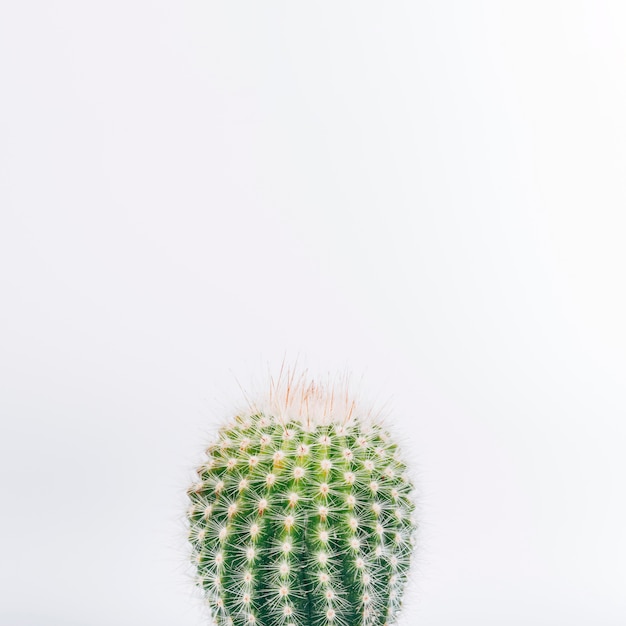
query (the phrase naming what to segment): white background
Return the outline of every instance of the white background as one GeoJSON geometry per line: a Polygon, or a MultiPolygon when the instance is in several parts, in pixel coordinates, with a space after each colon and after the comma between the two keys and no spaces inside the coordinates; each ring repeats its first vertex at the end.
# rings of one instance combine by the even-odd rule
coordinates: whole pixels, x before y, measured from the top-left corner
{"type": "Polygon", "coordinates": [[[0,624],[10,626],[198,626],[206,621],[186,577],[183,517],[185,487],[211,427],[240,397],[235,376],[245,385],[288,357],[322,373],[350,368],[391,411],[416,466],[423,499],[421,545],[406,625],[622,625],[626,623],[626,294],[626,6],[621,0],[400,2],[23,1],[0,2],[0,624]]]}

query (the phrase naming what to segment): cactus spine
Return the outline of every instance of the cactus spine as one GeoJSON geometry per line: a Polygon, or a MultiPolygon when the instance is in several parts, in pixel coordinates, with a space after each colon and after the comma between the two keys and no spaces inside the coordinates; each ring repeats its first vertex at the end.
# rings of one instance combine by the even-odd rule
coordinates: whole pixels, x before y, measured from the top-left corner
{"type": "MultiPolygon", "coordinates": [[[[197,470],[199,480],[187,490],[191,503],[187,514],[198,585],[203,592],[218,626],[387,626],[396,621],[410,564],[414,532],[412,485],[390,435],[375,421],[354,416],[352,406],[342,412],[322,410],[314,420],[293,412],[288,387],[285,402],[237,416],[232,424],[221,429],[217,441],[207,448],[207,459],[197,470]]],[[[333,393],[313,384],[300,386],[301,397],[310,396],[326,407],[333,393]]]]}

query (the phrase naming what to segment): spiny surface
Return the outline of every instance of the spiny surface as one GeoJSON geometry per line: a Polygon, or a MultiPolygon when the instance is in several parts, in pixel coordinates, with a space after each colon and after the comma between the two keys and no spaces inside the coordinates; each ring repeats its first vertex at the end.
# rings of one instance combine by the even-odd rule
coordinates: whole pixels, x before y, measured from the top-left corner
{"type": "Polygon", "coordinates": [[[347,426],[329,424],[307,429],[299,422],[282,423],[268,416],[260,414],[238,419],[235,425],[221,430],[218,441],[207,449],[207,460],[197,470],[199,481],[188,490],[191,503],[188,514],[198,584],[203,591],[218,626],[381,626],[393,623],[398,615],[412,551],[414,529],[412,487],[396,449],[386,432],[376,425],[354,422],[347,426]]]}

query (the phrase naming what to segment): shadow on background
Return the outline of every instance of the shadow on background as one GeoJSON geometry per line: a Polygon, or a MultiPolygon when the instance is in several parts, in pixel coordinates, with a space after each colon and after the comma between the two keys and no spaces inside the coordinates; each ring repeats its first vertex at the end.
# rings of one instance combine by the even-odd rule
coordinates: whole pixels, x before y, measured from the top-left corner
{"type": "Polygon", "coordinates": [[[62,617],[57,617],[40,614],[21,614],[9,613],[11,614],[0,613],[0,625],[5,626],[89,626],[84,622],[79,623],[74,621],[69,621],[62,617]]]}

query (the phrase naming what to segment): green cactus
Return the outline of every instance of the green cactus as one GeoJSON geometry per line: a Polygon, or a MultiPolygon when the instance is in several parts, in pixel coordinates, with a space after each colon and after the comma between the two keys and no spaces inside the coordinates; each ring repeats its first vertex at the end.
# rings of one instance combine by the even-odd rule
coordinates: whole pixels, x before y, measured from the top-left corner
{"type": "Polygon", "coordinates": [[[300,386],[300,408],[294,412],[293,389],[287,388],[286,397],[262,409],[239,415],[231,425],[221,428],[217,441],[207,448],[207,459],[197,470],[199,480],[187,490],[191,503],[187,514],[197,580],[218,626],[386,626],[396,621],[411,560],[415,524],[411,482],[390,436],[375,420],[357,416],[348,402],[344,411],[332,410],[332,393],[313,384],[300,386]],[[315,399],[318,414],[311,420],[308,399],[315,399]]]}

